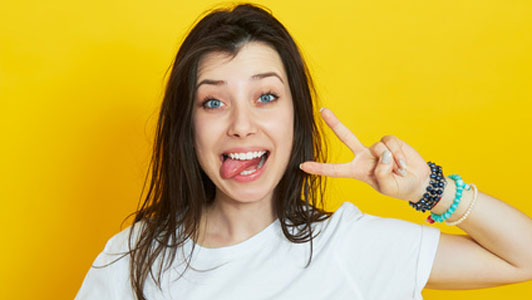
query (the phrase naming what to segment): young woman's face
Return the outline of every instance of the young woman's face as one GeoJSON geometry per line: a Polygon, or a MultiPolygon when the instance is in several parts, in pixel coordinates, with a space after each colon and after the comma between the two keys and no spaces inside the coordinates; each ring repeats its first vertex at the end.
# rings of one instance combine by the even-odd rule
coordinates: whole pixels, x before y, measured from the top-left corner
{"type": "Polygon", "coordinates": [[[225,53],[217,52],[206,54],[199,62],[196,94],[193,112],[194,144],[199,163],[204,171],[216,186],[216,198],[223,197],[239,202],[271,201],[272,193],[285,171],[288,163],[293,141],[294,111],[288,80],[280,57],[276,51],[265,43],[251,42],[243,46],[234,58],[225,53]]]}

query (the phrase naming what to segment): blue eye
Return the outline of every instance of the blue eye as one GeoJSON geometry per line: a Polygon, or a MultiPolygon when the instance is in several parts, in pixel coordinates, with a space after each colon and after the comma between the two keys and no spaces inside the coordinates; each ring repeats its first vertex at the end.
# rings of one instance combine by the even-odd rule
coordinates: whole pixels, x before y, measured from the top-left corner
{"type": "Polygon", "coordinates": [[[203,104],[203,106],[207,109],[213,109],[218,108],[222,106],[222,102],[220,100],[216,99],[207,99],[203,104]]]}
{"type": "MultiPolygon", "coordinates": [[[[217,109],[226,105],[223,102],[213,97],[207,97],[202,104],[203,107],[207,110],[212,110],[217,109]]],[[[271,92],[267,92],[269,93],[264,93],[259,97],[258,101],[265,104],[268,104],[273,102],[279,98],[277,95],[271,92]]]]}
{"type": "Polygon", "coordinates": [[[259,98],[260,101],[264,103],[268,103],[272,102],[278,98],[279,97],[272,93],[264,93],[266,94],[262,94],[259,98]]]}

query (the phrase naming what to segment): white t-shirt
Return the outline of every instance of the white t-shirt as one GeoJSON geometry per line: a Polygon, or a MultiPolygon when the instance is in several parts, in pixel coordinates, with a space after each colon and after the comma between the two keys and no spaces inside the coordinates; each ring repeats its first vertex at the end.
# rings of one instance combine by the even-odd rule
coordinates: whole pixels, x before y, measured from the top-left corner
{"type": "MultiPolygon", "coordinates": [[[[175,280],[185,266],[176,261],[183,255],[181,251],[177,251],[176,260],[169,271],[162,276],[162,291],[158,289],[149,275],[145,287],[145,295],[149,300],[168,299],[303,299],[349,299],[353,300],[402,299],[422,299],[421,293],[430,275],[440,236],[440,229],[396,219],[378,217],[362,213],[356,206],[346,201],[327,221],[315,223],[316,231],[322,231],[314,240],[312,261],[308,268],[304,268],[310,253],[309,243],[295,244],[285,238],[278,219],[253,237],[239,244],[218,248],[206,248],[196,245],[191,263],[196,270],[189,268],[179,280],[175,280]],[[204,273],[198,270],[213,269],[204,273]]],[[[129,255],[107,267],[89,270],[75,300],[135,299],[129,280],[129,255]]],[[[92,265],[102,265],[118,257],[108,254],[127,250],[129,227],[110,239],[92,265]]],[[[182,249],[188,255],[192,242],[189,238],[182,249]]]]}

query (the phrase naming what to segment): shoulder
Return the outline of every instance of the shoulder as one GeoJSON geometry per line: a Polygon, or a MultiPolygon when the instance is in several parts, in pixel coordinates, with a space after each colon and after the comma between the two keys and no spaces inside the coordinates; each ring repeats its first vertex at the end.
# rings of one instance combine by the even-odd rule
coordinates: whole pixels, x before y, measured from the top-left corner
{"type": "Polygon", "coordinates": [[[140,232],[141,232],[143,224],[142,222],[137,222],[136,224],[130,225],[124,229],[119,232],[115,234],[107,241],[103,250],[100,254],[95,261],[95,265],[102,264],[107,264],[115,260],[120,257],[126,256],[130,251],[130,250],[134,248],[140,232]]]}
{"type": "Polygon", "coordinates": [[[139,223],[131,225],[112,236],[107,242],[103,250],[99,253],[85,277],[81,287],[76,296],[75,300],[88,299],[134,299],[129,281],[129,242],[131,233],[131,242],[136,241],[140,229],[139,223]]]}
{"type": "Polygon", "coordinates": [[[359,250],[367,249],[370,252],[375,251],[379,251],[392,248],[402,248],[408,251],[428,247],[433,248],[437,246],[441,232],[438,228],[432,227],[394,218],[388,218],[367,214],[362,212],[352,203],[348,202],[344,202],[340,208],[335,212],[331,218],[331,224],[340,239],[343,246],[351,252],[353,247],[359,250]]]}
{"type": "Polygon", "coordinates": [[[346,201],[333,213],[333,217],[349,220],[355,221],[360,219],[363,215],[363,214],[359,208],[354,204],[350,202],[346,201]]]}
{"type": "Polygon", "coordinates": [[[415,233],[421,234],[424,230],[434,232],[439,231],[439,229],[432,227],[415,223],[400,219],[382,217],[361,212],[360,209],[350,202],[344,202],[338,210],[332,215],[337,219],[339,223],[345,223],[345,225],[356,231],[366,231],[373,234],[384,233],[390,231],[392,232],[415,233]]]}
{"type": "Polygon", "coordinates": [[[352,202],[345,202],[326,219],[322,221],[313,223],[313,229],[317,229],[319,233],[317,236],[318,245],[322,243],[330,244],[342,239],[351,226],[359,220],[364,215],[352,202]]]}

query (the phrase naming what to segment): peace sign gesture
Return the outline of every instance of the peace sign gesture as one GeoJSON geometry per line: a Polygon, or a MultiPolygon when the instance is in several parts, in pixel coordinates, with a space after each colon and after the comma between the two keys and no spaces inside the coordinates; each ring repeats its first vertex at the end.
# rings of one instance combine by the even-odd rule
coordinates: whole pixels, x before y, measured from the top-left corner
{"type": "Polygon", "coordinates": [[[368,184],[381,193],[395,198],[417,202],[422,196],[430,174],[430,169],[424,159],[408,144],[394,136],[388,135],[383,137],[369,148],[363,145],[354,134],[337,119],[333,112],[325,108],[321,110],[322,118],[340,140],[356,155],[352,161],[345,163],[321,163],[310,161],[305,162],[300,165],[301,169],[310,174],[334,177],[354,178],[368,184]]]}

